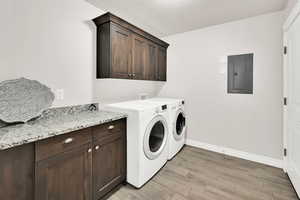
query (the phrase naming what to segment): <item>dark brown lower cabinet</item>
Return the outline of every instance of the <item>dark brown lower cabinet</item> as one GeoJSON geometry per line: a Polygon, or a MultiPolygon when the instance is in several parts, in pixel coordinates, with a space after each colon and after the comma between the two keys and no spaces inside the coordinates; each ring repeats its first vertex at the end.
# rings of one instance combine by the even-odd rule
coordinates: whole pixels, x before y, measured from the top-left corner
{"type": "Polygon", "coordinates": [[[126,156],[125,141],[125,135],[121,133],[118,133],[102,139],[97,140],[94,144],[93,161],[93,176],[94,200],[98,200],[118,185],[124,181],[126,172],[125,171],[125,160],[126,156]]]}
{"type": "Polygon", "coordinates": [[[0,200],[99,200],[108,196],[124,182],[126,178],[126,119],[122,119],[97,126],[61,135],[38,141],[35,143],[27,144],[6,150],[0,151],[0,200]]]}
{"type": "Polygon", "coordinates": [[[87,144],[80,147],[77,147],[67,152],[62,153],[50,158],[38,162],[36,166],[36,200],[92,200],[92,194],[91,190],[92,186],[92,150],[91,152],[92,144],[87,144]]]}
{"type": "Polygon", "coordinates": [[[6,150],[0,151],[0,200],[34,200],[34,163],[35,165],[34,156],[34,144],[27,144],[25,145],[6,150]]]}

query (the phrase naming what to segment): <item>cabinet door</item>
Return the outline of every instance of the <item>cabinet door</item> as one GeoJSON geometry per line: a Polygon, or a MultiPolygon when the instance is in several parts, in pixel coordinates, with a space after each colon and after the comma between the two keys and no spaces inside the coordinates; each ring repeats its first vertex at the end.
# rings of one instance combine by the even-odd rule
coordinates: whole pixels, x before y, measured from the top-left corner
{"type": "Polygon", "coordinates": [[[93,199],[97,200],[102,197],[118,185],[125,180],[126,168],[125,163],[126,158],[125,135],[124,133],[120,133],[98,140],[94,143],[93,162],[93,175],[94,195],[93,199]]]}
{"type": "Polygon", "coordinates": [[[145,75],[145,79],[148,80],[156,80],[157,78],[157,66],[158,62],[157,58],[158,54],[158,46],[155,44],[151,42],[147,42],[146,47],[146,62],[145,75]]]}
{"type": "Polygon", "coordinates": [[[91,200],[92,197],[91,190],[92,187],[91,182],[92,173],[91,175],[92,165],[92,161],[91,144],[87,144],[69,151],[39,162],[36,165],[36,198],[34,199],[41,200],[91,200]]]}
{"type": "Polygon", "coordinates": [[[166,81],[167,65],[167,49],[162,47],[159,47],[158,50],[158,58],[157,73],[158,71],[157,76],[157,80],[160,81],[166,81]]]}
{"type": "Polygon", "coordinates": [[[132,78],[135,79],[144,79],[144,74],[146,66],[146,59],[145,61],[146,53],[146,40],[141,37],[140,37],[137,35],[133,34],[132,37],[132,42],[133,40],[132,47],[132,78]]]}
{"type": "Polygon", "coordinates": [[[130,74],[131,66],[131,36],[130,32],[116,25],[112,24],[111,27],[111,58],[111,78],[132,78],[128,75],[130,74]]]}
{"type": "Polygon", "coordinates": [[[0,151],[0,200],[34,200],[34,146],[35,145],[31,144],[24,145],[5,150],[0,151]]]}

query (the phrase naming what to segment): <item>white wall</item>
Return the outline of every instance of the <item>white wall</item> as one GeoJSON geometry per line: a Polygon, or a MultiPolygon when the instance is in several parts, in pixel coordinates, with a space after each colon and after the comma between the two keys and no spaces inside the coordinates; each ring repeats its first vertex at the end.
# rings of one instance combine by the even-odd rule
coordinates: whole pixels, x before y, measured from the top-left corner
{"type": "Polygon", "coordinates": [[[79,104],[94,102],[109,102],[123,100],[136,99],[140,93],[147,93],[151,96],[157,95],[163,83],[147,81],[107,80],[95,80],[96,60],[96,27],[91,20],[104,12],[84,0],[29,0],[25,1],[9,0],[4,0],[0,2],[1,37],[0,35],[0,64],[1,68],[0,75],[0,81],[22,77],[38,80],[52,88],[55,92],[58,89],[64,89],[64,100],[55,100],[54,106],[59,106],[79,104]]]}
{"type": "Polygon", "coordinates": [[[150,97],[158,96],[159,93],[161,89],[165,83],[164,82],[144,81],[129,80],[111,79],[99,79],[94,81],[94,99],[96,102],[100,102],[104,104],[109,103],[120,101],[125,101],[129,100],[138,99],[140,95],[141,94],[146,93],[150,97]]]}
{"type": "Polygon", "coordinates": [[[0,81],[2,80],[9,79],[14,77],[14,73],[15,51],[14,53],[15,45],[16,43],[14,39],[16,36],[15,23],[16,19],[15,15],[14,0],[1,0],[0,5],[0,81]]]}
{"type": "Polygon", "coordinates": [[[65,95],[64,100],[56,100],[53,106],[57,106],[87,103],[93,101],[93,82],[95,75],[95,35],[94,33],[96,29],[91,19],[104,13],[84,0],[30,0],[24,1],[8,0],[0,1],[1,24],[1,43],[0,47],[1,57],[0,62],[1,68],[0,81],[13,78],[25,77],[38,80],[46,84],[54,90],[59,89],[64,89],[65,95]]]}
{"type": "Polygon", "coordinates": [[[149,93],[151,97],[157,95],[164,96],[184,97],[187,101],[189,124],[189,138],[199,141],[233,148],[249,152],[281,159],[282,142],[281,103],[282,94],[281,51],[282,37],[281,30],[282,18],[280,13],[253,18],[176,35],[165,38],[171,44],[168,55],[168,83],[145,81],[121,80],[95,80],[96,58],[96,27],[89,21],[103,12],[83,0],[29,0],[25,1],[9,0],[1,0],[0,5],[0,18],[1,22],[0,41],[0,81],[23,76],[28,78],[37,79],[55,89],[65,89],[65,100],[55,100],[55,106],[89,103],[93,101],[108,102],[132,99],[136,99],[140,93],[149,93]],[[226,95],[226,56],[232,54],[248,53],[255,52],[254,71],[254,95],[226,95]]]}
{"type": "Polygon", "coordinates": [[[255,154],[268,156],[274,158],[282,158],[282,150],[283,146],[282,133],[282,36],[283,13],[275,13],[202,29],[171,36],[164,39],[171,44],[168,53],[168,83],[161,89],[160,96],[181,97],[186,99],[188,110],[187,114],[188,120],[188,138],[205,143],[231,148],[255,154]],[[226,59],[228,55],[242,54],[245,53],[254,53],[254,95],[236,94],[227,94],[227,66],[226,59]]]}

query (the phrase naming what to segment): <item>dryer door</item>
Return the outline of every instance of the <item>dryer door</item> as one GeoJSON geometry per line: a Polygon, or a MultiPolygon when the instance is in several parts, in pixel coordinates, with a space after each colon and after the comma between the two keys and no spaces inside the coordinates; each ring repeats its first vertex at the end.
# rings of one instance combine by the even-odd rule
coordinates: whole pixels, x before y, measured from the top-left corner
{"type": "Polygon", "coordinates": [[[176,141],[178,141],[184,138],[184,136],[186,129],[186,120],[184,111],[181,109],[179,109],[176,113],[174,123],[173,137],[174,137],[176,141]]]}
{"type": "Polygon", "coordinates": [[[146,157],[151,160],[158,158],[165,148],[167,140],[168,132],[168,128],[166,120],[163,116],[159,115],[155,116],[148,125],[144,136],[144,152],[146,157]]]}

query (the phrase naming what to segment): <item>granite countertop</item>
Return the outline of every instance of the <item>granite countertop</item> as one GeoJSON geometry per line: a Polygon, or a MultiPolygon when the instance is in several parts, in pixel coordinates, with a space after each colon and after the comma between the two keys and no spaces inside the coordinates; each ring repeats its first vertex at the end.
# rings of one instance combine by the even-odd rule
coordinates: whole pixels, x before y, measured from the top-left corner
{"type": "Polygon", "coordinates": [[[24,124],[19,124],[11,125],[0,128],[0,150],[2,150],[10,148],[24,144],[29,143],[74,131],[93,126],[116,120],[128,117],[126,114],[111,112],[110,111],[98,110],[98,105],[94,106],[93,111],[90,108],[91,105],[84,105],[82,106],[78,106],[59,108],[50,109],[44,112],[40,118],[30,121],[24,124]]]}

